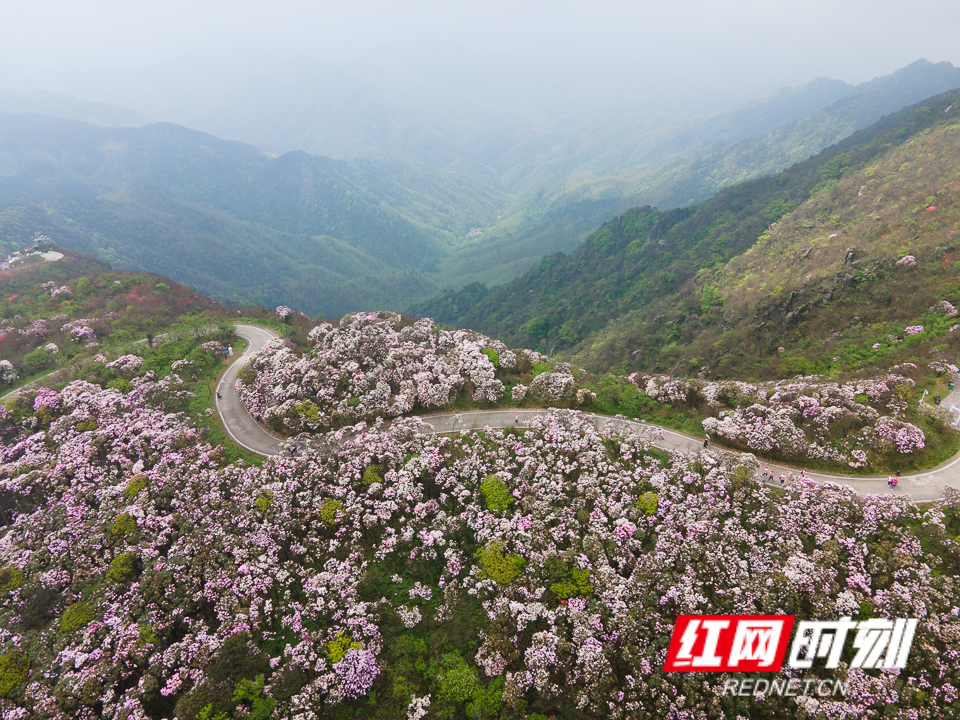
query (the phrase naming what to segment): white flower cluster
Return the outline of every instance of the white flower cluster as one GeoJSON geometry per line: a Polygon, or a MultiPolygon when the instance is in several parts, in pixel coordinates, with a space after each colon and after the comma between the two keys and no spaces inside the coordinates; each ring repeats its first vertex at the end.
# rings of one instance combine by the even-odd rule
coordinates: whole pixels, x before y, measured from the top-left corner
{"type": "Polygon", "coordinates": [[[571,399],[577,391],[575,378],[567,371],[560,370],[540,373],[531,381],[530,391],[534,398],[542,402],[558,402],[571,399]]]}
{"type": "Polygon", "coordinates": [[[255,418],[268,423],[277,422],[292,430],[315,429],[340,421],[404,415],[418,406],[427,410],[447,406],[463,394],[479,402],[497,402],[504,395],[504,384],[496,378],[497,368],[511,369],[516,366],[518,357],[502,343],[471,331],[444,331],[428,318],[406,325],[398,314],[367,312],[345,316],[336,327],[324,322],[309,333],[312,352],[299,356],[282,340],[271,341],[249,365],[237,385],[241,398],[255,418]]]}

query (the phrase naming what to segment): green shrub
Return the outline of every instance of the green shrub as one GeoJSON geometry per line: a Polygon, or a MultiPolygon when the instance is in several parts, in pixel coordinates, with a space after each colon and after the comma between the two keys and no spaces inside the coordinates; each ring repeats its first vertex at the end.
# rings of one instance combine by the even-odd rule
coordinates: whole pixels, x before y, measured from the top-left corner
{"type": "Polygon", "coordinates": [[[328,499],[321,507],[320,512],[320,518],[325,524],[334,525],[337,519],[337,512],[343,509],[343,504],[336,500],[332,499],[328,499]]]}
{"type": "Polygon", "coordinates": [[[137,475],[130,480],[125,490],[125,495],[131,499],[135,498],[142,490],[147,488],[149,483],[147,476],[143,475],[137,475]]]}
{"type": "Polygon", "coordinates": [[[134,532],[137,527],[135,519],[127,513],[123,513],[115,519],[111,532],[114,536],[125,536],[134,532]]]}
{"type": "Polygon", "coordinates": [[[255,501],[255,505],[258,511],[262,514],[266,514],[273,503],[274,495],[272,492],[263,489],[255,501]]]}
{"type": "Polygon", "coordinates": [[[549,330],[549,322],[547,318],[540,316],[532,319],[526,323],[519,327],[519,331],[527,334],[532,341],[536,341],[547,337],[549,330]]]}
{"type": "Polygon", "coordinates": [[[95,617],[95,611],[92,606],[84,602],[78,602],[67,607],[60,619],[59,628],[61,633],[69,634],[78,631],[87,625],[95,617]]]}
{"type": "Polygon", "coordinates": [[[0,593],[8,593],[22,586],[24,581],[24,575],[18,568],[11,566],[6,566],[0,569],[0,593]]]}
{"type": "Polygon", "coordinates": [[[126,552],[119,555],[112,560],[107,571],[106,576],[107,581],[117,584],[129,582],[135,577],[135,564],[136,556],[130,552],[126,552]]]}
{"type": "Polygon", "coordinates": [[[441,670],[437,675],[438,695],[441,700],[450,702],[461,703],[470,700],[481,687],[476,669],[469,666],[459,653],[453,652],[442,655],[440,662],[441,670]]]}
{"type": "Polygon", "coordinates": [[[535,377],[543,373],[552,371],[552,367],[549,363],[535,362],[532,365],[531,373],[533,377],[535,377]]]}
{"type": "Polygon", "coordinates": [[[505,512],[514,501],[514,497],[510,493],[506,484],[494,475],[488,475],[481,484],[480,488],[485,500],[486,507],[492,511],[500,513],[505,512]]]}
{"type": "Polygon", "coordinates": [[[243,703],[249,703],[249,715],[243,715],[253,720],[265,720],[269,718],[276,704],[276,700],[270,697],[262,697],[265,684],[265,675],[258,675],[255,680],[242,679],[238,684],[233,695],[233,702],[238,704],[243,703]]]}
{"type": "Polygon", "coordinates": [[[116,389],[125,394],[129,393],[132,388],[131,382],[123,378],[117,378],[108,382],[106,386],[109,389],[116,389]]]}
{"type": "Polygon", "coordinates": [[[473,720],[481,720],[487,718],[499,718],[500,714],[505,683],[503,678],[499,677],[493,679],[487,689],[479,688],[475,691],[470,701],[466,707],[466,715],[473,720]]]}
{"type": "Polygon", "coordinates": [[[156,635],[154,627],[149,623],[142,623],[139,625],[138,638],[138,646],[143,647],[149,644],[157,645],[159,641],[156,635]]]}
{"type": "Polygon", "coordinates": [[[56,411],[46,405],[42,405],[34,414],[39,426],[46,428],[50,426],[52,422],[56,419],[57,415],[56,411]]]}
{"type": "Polygon", "coordinates": [[[383,479],[382,475],[383,469],[381,465],[369,465],[364,471],[362,478],[362,482],[365,486],[369,486],[375,483],[382,483],[383,479]]]}
{"type": "Polygon", "coordinates": [[[504,542],[499,540],[492,542],[489,546],[479,549],[476,553],[480,567],[484,575],[501,585],[507,585],[519,575],[525,564],[525,560],[517,555],[504,553],[504,542]]]}
{"type": "Polygon", "coordinates": [[[355,407],[359,405],[360,401],[359,397],[352,397],[347,400],[348,407],[355,407]]]}
{"type": "Polygon", "coordinates": [[[349,649],[361,650],[363,646],[361,643],[353,641],[349,636],[339,633],[336,639],[327,643],[328,656],[332,664],[338,663],[346,654],[349,649]]]}
{"type": "Polygon", "coordinates": [[[550,589],[558,599],[562,600],[580,596],[587,596],[592,594],[594,590],[593,586],[589,581],[589,570],[579,568],[575,568],[564,574],[566,578],[560,582],[555,583],[550,585],[550,589]]]}
{"type": "Polygon", "coordinates": [[[41,348],[28,353],[23,358],[23,367],[31,373],[35,373],[52,365],[55,361],[55,356],[51,353],[41,348]]]}
{"type": "Polygon", "coordinates": [[[658,494],[649,490],[640,496],[636,504],[636,508],[641,511],[646,515],[651,516],[656,513],[658,506],[658,494]]]}
{"type": "Polygon", "coordinates": [[[6,697],[11,694],[14,689],[26,680],[29,670],[30,662],[26,655],[17,651],[9,651],[0,656],[0,697],[6,697]]]}
{"type": "Polygon", "coordinates": [[[295,407],[297,412],[297,413],[315,423],[319,421],[320,407],[310,400],[306,400],[295,407]]]}
{"type": "Polygon", "coordinates": [[[74,426],[78,432],[84,432],[97,430],[99,426],[97,420],[91,417],[85,420],[81,421],[74,426]]]}
{"type": "Polygon", "coordinates": [[[491,348],[483,348],[482,352],[491,362],[495,367],[499,367],[500,363],[499,356],[497,352],[491,348]]]}

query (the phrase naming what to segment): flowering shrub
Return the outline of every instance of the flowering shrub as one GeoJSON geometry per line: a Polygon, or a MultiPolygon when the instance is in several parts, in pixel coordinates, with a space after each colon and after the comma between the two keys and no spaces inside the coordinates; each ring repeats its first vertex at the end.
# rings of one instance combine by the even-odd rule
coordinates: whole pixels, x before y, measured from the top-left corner
{"type": "Polygon", "coordinates": [[[73,328],[69,331],[73,340],[78,341],[91,341],[96,340],[96,335],[93,329],[86,325],[80,325],[73,328]]]}
{"type": "Polygon", "coordinates": [[[11,383],[19,379],[19,375],[10,361],[4,359],[0,361],[0,380],[6,383],[11,383]]]}
{"type": "Polygon", "coordinates": [[[113,361],[106,364],[106,367],[122,374],[129,374],[135,372],[143,363],[143,358],[136,355],[126,354],[113,361]]]}
{"type": "Polygon", "coordinates": [[[416,406],[426,409],[443,408],[464,393],[481,402],[498,402],[505,390],[487,349],[495,353],[500,368],[509,369],[517,364],[517,355],[498,342],[473,332],[440,330],[431,320],[420,320],[403,328],[400,316],[392,313],[358,313],[344,318],[336,328],[323,322],[308,334],[313,351],[300,357],[283,340],[274,340],[248,364],[237,384],[238,393],[252,415],[262,421],[294,430],[313,429],[362,418],[393,417],[408,413],[416,406]]]}
{"type": "Polygon", "coordinates": [[[73,293],[68,285],[57,286],[56,282],[50,281],[48,282],[42,283],[41,287],[51,298],[64,297],[70,297],[73,293]]]}
{"type": "Polygon", "coordinates": [[[575,378],[567,371],[562,370],[557,372],[549,371],[538,374],[531,383],[529,390],[532,396],[544,403],[553,403],[571,399],[575,394],[577,390],[575,378]]]}
{"type": "Polygon", "coordinates": [[[38,390],[35,397],[33,405],[34,411],[38,411],[42,407],[47,407],[53,410],[59,409],[59,395],[56,391],[43,387],[38,390]]]}
{"type": "Polygon", "coordinates": [[[957,374],[960,370],[957,366],[942,360],[937,360],[927,365],[928,367],[939,375],[948,374],[957,374]]]}
{"type": "Polygon", "coordinates": [[[517,384],[512,388],[511,393],[511,399],[517,402],[522,401],[526,397],[528,390],[527,386],[521,384],[517,384]]]}
{"type": "Polygon", "coordinates": [[[891,448],[901,453],[905,454],[913,452],[924,447],[925,439],[924,433],[914,425],[896,420],[885,416],[877,422],[875,430],[876,436],[882,447],[891,448]]]}
{"type": "Polygon", "coordinates": [[[212,353],[215,354],[222,353],[224,347],[222,343],[218,341],[209,341],[202,343],[201,348],[204,352],[212,353]]]}
{"type": "MultiPolygon", "coordinates": [[[[900,674],[843,671],[856,691],[830,700],[831,717],[880,717],[891,705],[936,718],[955,715],[957,646],[953,594],[960,550],[952,530],[960,503],[950,498],[923,515],[903,498],[859,496],[846,488],[795,483],[782,494],[734,478],[732,460],[717,455],[655,457],[644,435],[602,436],[589,419],[565,410],[535,419],[524,435],[498,430],[452,438],[420,435],[416,419],[400,419],[388,433],[362,424],[330,435],[336,454],[268,459],[262,467],[224,464],[182,419],[151,407],[142,391],[125,395],[75,381],[60,393],[56,417],[44,433],[24,428],[0,447],[1,483],[13,517],[0,540],[0,567],[11,567],[0,615],[4,651],[23,659],[0,704],[4,717],[88,716],[153,718],[227,714],[304,717],[366,716],[375,691],[377,712],[387,717],[456,716],[482,706],[489,715],[538,713],[573,719],[638,717],[655,707],[659,716],[680,718],[715,706],[726,678],[661,673],[665,648],[677,614],[803,613],[817,618],[851,614],[921,618],[909,665],[900,674]],[[498,513],[485,508],[479,486],[494,475],[514,500],[498,513]],[[365,485],[363,474],[378,465],[381,482],[365,485]],[[330,500],[340,504],[330,523],[321,516],[330,500]],[[81,432],[75,426],[92,417],[98,428],[81,432]]],[[[807,717],[794,698],[769,697],[763,706],[773,717],[807,717]]]]}
{"type": "Polygon", "coordinates": [[[949,317],[957,317],[958,311],[948,300],[942,300],[928,310],[931,312],[938,313],[942,313],[949,317]]]}
{"type": "Polygon", "coordinates": [[[294,311],[290,308],[282,305],[277,307],[275,311],[277,316],[283,321],[294,315],[294,311]]]}
{"type": "Polygon", "coordinates": [[[735,381],[692,381],[659,376],[631,375],[628,379],[660,402],[715,408],[718,415],[703,420],[704,431],[745,449],[801,460],[812,459],[845,464],[855,468],[864,467],[881,454],[893,452],[911,453],[923,448],[925,439],[922,429],[889,417],[906,409],[903,389],[913,387],[914,381],[905,375],[918,369],[912,362],[890,367],[890,374],[872,379],[838,383],[811,377],[767,383],[750,383],[735,381]],[[891,435],[902,431],[903,441],[892,440],[891,435]]]}
{"type": "Polygon", "coordinates": [[[922,333],[924,330],[924,326],[920,325],[914,326],[909,326],[905,328],[904,332],[904,336],[908,337],[922,333]]]}
{"type": "Polygon", "coordinates": [[[899,259],[894,265],[899,268],[906,269],[916,267],[917,263],[915,257],[911,255],[907,255],[899,259]]]}

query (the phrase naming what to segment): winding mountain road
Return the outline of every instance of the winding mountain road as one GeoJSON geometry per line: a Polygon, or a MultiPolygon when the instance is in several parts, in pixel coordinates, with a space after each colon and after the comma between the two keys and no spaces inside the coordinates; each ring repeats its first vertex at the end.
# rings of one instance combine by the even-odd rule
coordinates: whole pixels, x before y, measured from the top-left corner
{"type": "MultiPolygon", "coordinates": [[[[223,375],[217,389],[216,408],[228,433],[241,446],[264,457],[278,454],[289,442],[264,430],[249,414],[240,401],[234,388],[238,374],[247,361],[278,335],[271,330],[247,324],[236,324],[237,334],[247,341],[247,346],[241,356],[223,375]]],[[[904,494],[918,503],[940,499],[946,487],[960,488],[960,453],[932,470],[901,476],[897,490],[889,489],[886,476],[857,477],[808,472],[807,477],[814,481],[850,486],[862,494],[904,494]]],[[[481,428],[527,427],[531,419],[548,411],[523,409],[498,409],[427,416],[420,418],[432,426],[434,434],[481,428]]],[[[588,414],[599,429],[609,422],[618,428],[630,428],[642,431],[653,428],[662,432],[665,439],[653,444],[660,449],[688,453],[702,450],[702,440],[679,432],[637,421],[619,420],[605,416],[588,414]]],[[[768,467],[778,479],[781,473],[798,476],[799,469],[772,463],[768,465],[761,460],[761,467],[768,467]]],[[[777,480],[769,484],[779,485],[777,480]]]]}

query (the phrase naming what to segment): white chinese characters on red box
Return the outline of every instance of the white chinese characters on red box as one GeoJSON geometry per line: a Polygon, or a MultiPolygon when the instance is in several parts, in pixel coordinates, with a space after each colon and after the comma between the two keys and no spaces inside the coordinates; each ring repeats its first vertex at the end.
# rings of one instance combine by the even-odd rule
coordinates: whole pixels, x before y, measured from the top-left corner
{"type": "MultiPolygon", "coordinates": [[[[681,615],[677,619],[664,666],[666,672],[776,672],[781,670],[795,617],[791,615],[758,616],[736,615],[681,615]]],[[[825,669],[838,667],[850,631],[857,631],[852,644],[856,653],[850,662],[851,668],[905,668],[917,623],[917,619],[871,619],[857,622],[846,616],[836,621],[799,621],[787,666],[802,669],[810,668],[819,659],[823,659],[825,669]]]]}

